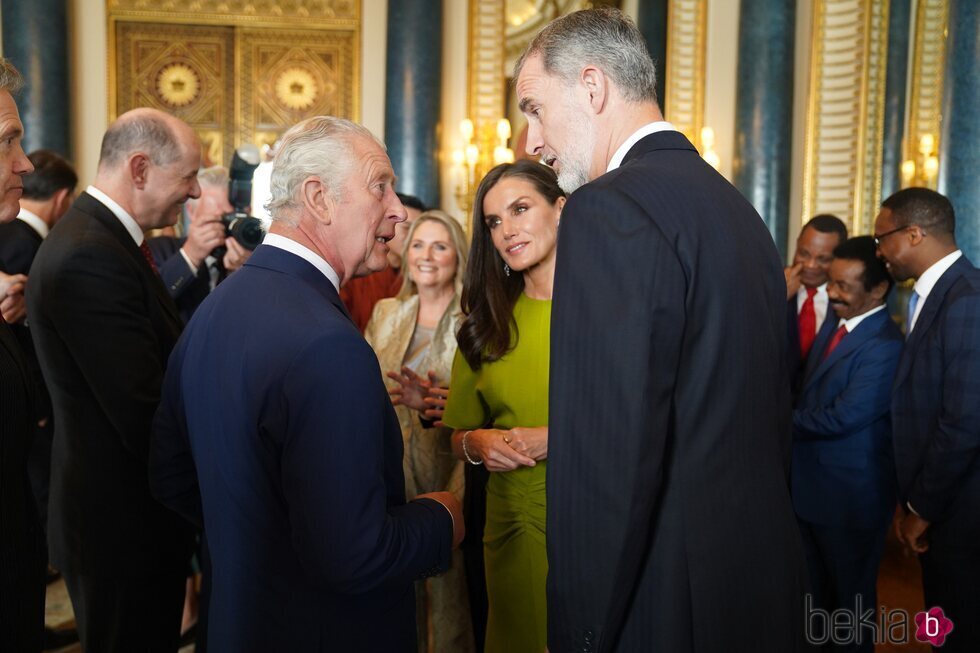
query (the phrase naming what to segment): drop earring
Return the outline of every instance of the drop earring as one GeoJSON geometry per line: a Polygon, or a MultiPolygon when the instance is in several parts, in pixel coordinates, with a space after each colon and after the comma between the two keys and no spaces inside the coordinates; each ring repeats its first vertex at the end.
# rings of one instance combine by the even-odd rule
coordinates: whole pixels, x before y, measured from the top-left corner
{"type": "Polygon", "coordinates": [[[503,267],[505,274],[505,276],[509,277],[511,273],[511,269],[508,264],[505,263],[503,267]]]}

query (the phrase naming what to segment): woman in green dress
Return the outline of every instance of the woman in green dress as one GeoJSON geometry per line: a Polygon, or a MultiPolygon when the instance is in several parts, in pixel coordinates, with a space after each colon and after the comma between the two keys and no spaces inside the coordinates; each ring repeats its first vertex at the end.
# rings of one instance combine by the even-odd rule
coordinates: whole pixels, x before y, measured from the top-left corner
{"type": "Polygon", "coordinates": [[[565,199],[551,168],[526,160],[494,167],[482,181],[475,197],[470,257],[462,295],[464,319],[457,336],[459,348],[455,357],[443,423],[455,429],[452,439],[454,454],[474,465],[483,464],[491,474],[487,486],[484,552],[489,609],[485,653],[542,653],[547,645],[546,624],[545,472],[548,442],[549,327],[559,218],[565,199]]]}

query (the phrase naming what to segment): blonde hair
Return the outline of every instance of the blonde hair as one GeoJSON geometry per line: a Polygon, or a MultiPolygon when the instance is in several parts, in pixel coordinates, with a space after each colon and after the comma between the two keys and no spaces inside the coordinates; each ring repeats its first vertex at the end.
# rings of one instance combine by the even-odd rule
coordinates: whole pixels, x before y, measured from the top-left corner
{"type": "Polygon", "coordinates": [[[428,222],[435,222],[444,226],[448,232],[457,257],[457,265],[454,277],[454,290],[457,297],[461,296],[463,283],[467,260],[468,245],[461,226],[458,221],[443,211],[434,209],[422,213],[411,224],[401,254],[403,277],[402,285],[397,295],[397,299],[405,299],[417,293],[417,286],[410,276],[407,259],[408,251],[415,233],[421,224],[428,222]]]}

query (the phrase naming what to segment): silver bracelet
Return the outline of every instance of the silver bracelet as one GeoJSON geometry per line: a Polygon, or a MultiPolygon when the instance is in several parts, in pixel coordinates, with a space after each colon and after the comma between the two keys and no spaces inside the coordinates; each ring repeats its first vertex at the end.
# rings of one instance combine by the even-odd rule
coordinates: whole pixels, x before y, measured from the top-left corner
{"type": "Polygon", "coordinates": [[[470,464],[474,465],[478,465],[483,464],[483,460],[476,460],[470,456],[467,446],[467,437],[474,431],[470,430],[464,433],[462,439],[462,450],[466,459],[470,464]]]}

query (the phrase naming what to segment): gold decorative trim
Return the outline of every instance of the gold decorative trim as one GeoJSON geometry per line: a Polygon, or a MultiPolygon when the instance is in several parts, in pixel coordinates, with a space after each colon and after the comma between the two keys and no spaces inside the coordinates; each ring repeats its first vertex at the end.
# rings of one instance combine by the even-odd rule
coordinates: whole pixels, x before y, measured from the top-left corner
{"type": "Polygon", "coordinates": [[[505,108],[504,38],[505,30],[505,0],[470,0],[469,11],[469,48],[467,106],[467,115],[474,123],[475,141],[483,148],[484,141],[491,142],[495,135],[496,121],[503,116],[505,108]]]}
{"type": "Polygon", "coordinates": [[[888,15],[888,0],[815,0],[814,11],[804,169],[803,223],[818,213],[834,213],[846,221],[854,234],[869,232],[877,210],[880,192],[888,15]]]}
{"type": "Polygon", "coordinates": [[[703,124],[704,108],[706,57],[707,0],[672,0],[669,4],[666,63],[665,98],[660,99],[665,103],[665,117],[696,146],[700,148],[700,134],[703,124]]]}
{"type": "Polygon", "coordinates": [[[941,119],[946,49],[946,39],[948,15],[948,0],[917,0],[913,58],[910,83],[909,115],[904,146],[904,160],[918,160],[919,144],[923,135],[932,134],[935,144],[934,151],[938,153],[941,135],[941,119]]]}
{"type": "Polygon", "coordinates": [[[329,26],[359,28],[361,16],[361,0],[128,0],[106,0],[107,14],[132,20],[143,20],[153,22],[185,22],[197,24],[244,25],[255,26],[288,23],[301,23],[308,26],[312,23],[329,26]]]}

